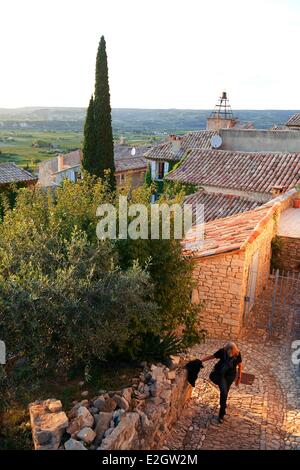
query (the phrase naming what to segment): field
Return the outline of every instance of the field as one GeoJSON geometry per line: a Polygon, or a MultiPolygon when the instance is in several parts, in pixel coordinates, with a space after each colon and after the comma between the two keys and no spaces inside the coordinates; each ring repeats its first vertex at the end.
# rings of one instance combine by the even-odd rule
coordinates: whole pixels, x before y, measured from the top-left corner
{"type": "Polygon", "coordinates": [[[7,130],[0,130],[0,162],[8,161],[13,162],[23,167],[35,168],[37,164],[43,160],[54,157],[57,153],[69,151],[77,148],[81,145],[82,137],[82,133],[72,131],[70,132],[55,132],[7,130]]]}
{"type": "MultiPolygon", "coordinates": [[[[40,162],[54,157],[59,153],[65,153],[81,147],[83,136],[82,132],[72,130],[70,131],[54,131],[16,130],[0,130],[0,162],[13,162],[22,167],[35,170],[40,162]]],[[[133,146],[142,145],[148,143],[153,143],[158,137],[141,133],[128,132],[124,133],[125,142],[133,146]]],[[[120,134],[116,133],[114,137],[117,143],[120,138],[120,134]]]]}
{"type": "MultiPolygon", "coordinates": [[[[21,166],[34,170],[40,161],[54,157],[58,153],[64,153],[80,147],[83,139],[83,129],[86,110],[82,108],[32,108],[0,109],[0,162],[12,161],[21,166]]],[[[206,119],[210,114],[211,110],[150,109],[126,109],[114,108],[112,112],[112,121],[115,143],[123,136],[127,144],[135,146],[153,143],[164,138],[169,134],[174,133],[182,134],[187,131],[205,129],[206,119]]],[[[270,129],[274,124],[279,125],[284,123],[296,110],[237,110],[233,113],[242,121],[252,121],[257,129],[270,129]]]]}

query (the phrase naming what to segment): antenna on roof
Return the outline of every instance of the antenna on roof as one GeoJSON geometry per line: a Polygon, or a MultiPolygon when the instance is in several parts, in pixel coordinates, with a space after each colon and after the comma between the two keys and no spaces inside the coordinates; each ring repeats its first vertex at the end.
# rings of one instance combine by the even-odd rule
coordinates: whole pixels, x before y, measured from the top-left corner
{"type": "Polygon", "coordinates": [[[214,149],[220,148],[222,144],[222,139],[220,135],[213,135],[211,139],[211,144],[214,149]]]}
{"type": "Polygon", "coordinates": [[[233,113],[227,97],[227,92],[224,91],[219,99],[218,103],[216,104],[215,108],[212,112],[210,117],[214,118],[229,119],[234,119],[233,113]]]}

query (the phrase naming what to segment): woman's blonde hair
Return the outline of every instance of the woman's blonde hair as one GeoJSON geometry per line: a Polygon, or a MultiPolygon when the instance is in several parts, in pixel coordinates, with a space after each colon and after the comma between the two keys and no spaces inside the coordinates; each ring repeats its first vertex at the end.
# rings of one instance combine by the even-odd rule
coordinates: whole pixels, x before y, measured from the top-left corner
{"type": "Polygon", "coordinates": [[[226,352],[231,351],[232,351],[234,355],[238,355],[239,354],[239,350],[237,346],[234,342],[227,342],[229,343],[225,344],[224,348],[226,352]]]}

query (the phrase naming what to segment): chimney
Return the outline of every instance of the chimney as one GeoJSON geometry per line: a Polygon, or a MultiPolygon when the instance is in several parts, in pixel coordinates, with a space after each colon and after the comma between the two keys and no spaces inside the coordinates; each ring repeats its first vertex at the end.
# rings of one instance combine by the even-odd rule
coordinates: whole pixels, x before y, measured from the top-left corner
{"type": "Polygon", "coordinates": [[[177,154],[179,151],[181,147],[181,141],[182,137],[181,136],[173,135],[173,134],[169,136],[170,140],[172,143],[172,152],[175,154],[177,154]]]}
{"type": "Polygon", "coordinates": [[[283,193],[284,193],[285,189],[285,187],[283,186],[274,186],[273,188],[272,186],[272,190],[271,192],[273,196],[277,196],[283,193]]]}
{"type": "Polygon", "coordinates": [[[64,168],[64,155],[62,154],[58,154],[57,158],[58,164],[58,171],[62,171],[64,168]]]}

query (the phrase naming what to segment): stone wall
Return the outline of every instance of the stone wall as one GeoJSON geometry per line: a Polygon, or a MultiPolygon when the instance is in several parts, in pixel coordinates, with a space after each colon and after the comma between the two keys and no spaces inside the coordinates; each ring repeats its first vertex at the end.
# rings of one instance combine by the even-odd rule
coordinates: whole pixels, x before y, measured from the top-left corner
{"type": "MultiPolygon", "coordinates": [[[[271,254],[271,242],[277,231],[281,214],[287,209],[293,205],[293,198],[299,197],[299,193],[294,189],[264,204],[270,207],[270,211],[253,230],[242,248],[237,252],[230,254],[226,253],[199,258],[195,262],[194,276],[197,286],[192,293],[192,302],[204,304],[200,314],[201,326],[207,330],[209,336],[227,340],[237,338],[244,323],[245,299],[253,256],[258,252],[257,278],[254,295],[256,299],[265,288],[270,270],[271,254]]],[[[282,254],[283,263],[287,270],[296,269],[300,271],[300,240],[288,239],[282,254]]]]}
{"type": "Polygon", "coordinates": [[[288,237],[280,236],[282,243],[281,252],[280,250],[279,258],[280,268],[286,272],[293,271],[300,272],[300,239],[288,237]]]}
{"type": "Polygon", "coordinates": [[[188,383],[184,365],[179,357],[174,357],[169,368],[161,364],[145,367],[143,371],[138,378],[133,379],[132,386],[119,391],[109,392],[102,391],[99,395],[90,400],[84,400],[75,404],[67,415],[62,411],[60,402],[54,399],[41,402],[36,402],[29,405],[33,438],[35,449],[60,450],[118,450],[161,449],[174,423],[179,418],[186,403],[191,396],[192,388],[188,383]]]}
{"type": "Polygon", "coordinates": [[[129,171],[131,170],[120,172],[116,172],[115,177],[116,175],[117,186],[121,188],[126,186],[129,185],[134,188],[141,186],[143,183],[146,171],[145,169],[138,169],[140,170],[135,170],[129,171]]]}
{"type": "Polygon", "coordinates": [[[237,129],[220,129],[220,135],[222,139],[222,144],[221,149],[225,150],[253,152],[300,152],[300,133],[297,131],[282,131],[260,130],[253,129],[249,130],[237,129]]]}
{"type": "Polygon", "coordinates": [[[257,279],[255,293],[256,299],[261,294],[266,285],[268,276],[270,272],[271,256],[271,243],[276,231],[276,217],[271,216],[269,220],[265,225],[260,235],[255,238],[251,243],[248,243],[245,252],[245,261],[243,281],[241,292],[241,308],[244,308],[244,298],[246,294],[249,274],[249,267],[251,270],[251,263],[254,255],[257,251],[259,255],[258,260],[257,279]]]}
{"type": "Polygon", "coordinates": [[[259,234],[245,246],[243,250],[233,254],[222,254],[211,257],[198,258],[194,272],[194,276],[197,283],[197,287],[193,293],[193,301],[196,303],[202,303],[203,305],[200,315],[201,326],[207,330],[209,336],[216,338],[221,338],[227,340],[237,338],[241,331],[244,321],[245,299],[251,263],[254,255],[258,250],[259,254],[258,272],[255,296],[258,296],[264,288],[270,268],[271,250],[271,242],[275,232],[276,221],[272,215],[269,220],[264,226],[259,234]]]}
{"type": "Polygon", "coordinates": [[[239,334],[241,323],[241,287],[243,282],[244,268],[244,253],[239,253],[232,255],[223,255],[206,258],[200,258],[197,262],[194,274],[197,284],[196,292],[193,293],[193,302],[203,304],[199,319],[202,327],[206,329],[209,335],[218,338],[231,339],[239,334]]]}

